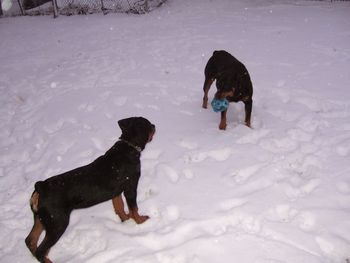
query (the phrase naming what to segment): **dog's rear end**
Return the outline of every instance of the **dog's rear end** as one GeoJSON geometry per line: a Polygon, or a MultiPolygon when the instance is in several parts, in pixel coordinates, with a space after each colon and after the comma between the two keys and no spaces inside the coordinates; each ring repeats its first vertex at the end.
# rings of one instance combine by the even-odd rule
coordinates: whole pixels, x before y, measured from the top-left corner
{"type": "Polygon", "coordinates": [[[232,55],[225,51],[214,51],[213,54],[207,63],[204,71],[205,75],[205,79],[203,87],[204,94],[203,101],[203,108],[207,108],[208,100],[208,93],[211,86],[213,82],[217,79],[220,74],[221,73],[228,69],[235,61],[235,59],[232,55]]]}

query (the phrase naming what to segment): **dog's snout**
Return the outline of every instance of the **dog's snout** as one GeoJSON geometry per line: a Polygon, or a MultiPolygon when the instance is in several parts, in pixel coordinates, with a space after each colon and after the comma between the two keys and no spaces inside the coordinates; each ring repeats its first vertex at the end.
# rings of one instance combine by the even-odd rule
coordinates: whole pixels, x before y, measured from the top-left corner
{"type": "Polygon", "coordinates": [[[151,124],[151,133],[150,131],[148,142],[151,142],[156,131],[155,125],[153,124],[151,124]]]}

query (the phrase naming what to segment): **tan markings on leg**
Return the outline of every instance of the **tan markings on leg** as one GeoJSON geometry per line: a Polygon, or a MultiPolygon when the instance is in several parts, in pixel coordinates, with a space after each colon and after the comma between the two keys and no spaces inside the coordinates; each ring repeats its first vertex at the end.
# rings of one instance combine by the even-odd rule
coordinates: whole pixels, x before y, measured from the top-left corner
{"type": "Polygon", "coordinates": [[[35,191],[31,197],[30,202],[31,210],[32,208],[33,212],[37,212],[38,210],[39,197],[39,193],[35,191]]]}
{"type": "Polygon", "coordinates": [[[207,109],[208,101],[208,95],[206,95],[208,94],[204,95],[202,104],[202,108],[207,109]]]}
{"type": "MultiPolygon", "coordinates": [[[[50,253],[50,249],[51,248],[47,249],[45,256],[43,258],[43,263],[53,263],[48,257],[49,251],[50,253]]],[[[43,241],[42,242],[42,243],[47,242],[47,234],[46,234],[43,241]]]]}
{"type": "Polygon", "coordinates": [[[121,195],[118,196],[112,199],[113,206],[116,214],[120,217],[121,221],[123,222],[129,219],[129,216],[125,213],[124,208],[124,203],[121,195]]]}
{"type": "Polygon", "coordinates": [[[40,236],[44,229],[44,227],[37,216],[35,218],[33,227],[31,231],[25,240],[26,245],[34,256],[37,248],[37,244],[40,236]]]}
{"type": "Polygon", "coordinates": [[[202,108],[207,108],[208,100],[208,93],[211,86],[215,79],[207,79],[204,84],[204,94],[203,99],[202,108]]]}
{"type": "Polygon", "coordinates": [[[234,95],[234,90],[230,90],[230,91],[225,92],[222,94],[222,98],[233,97],[234,95]]]}
{"type": "Polygon", "coordinates": [[[44,258],[44,263],[53,263],[48,257],[49,250],[44,258]]]}
{"type": "Polygon", "coordinates": [[[208,92],[206,92],[203,98],[202,107],[202,108],[207,109],[208,99],[208,92]]]}
{"type": "Polygon", "coordinates": [[[226,117],[227,110],[226,110],[222,112],[221,113],[221,118],[219,126],[220,131],[221,130],[225,130],[227,125],[226,122],[227,122],[226,117]]]}
{"type": "Polygon", "coordinates": [[[133,218],[137,224],[141,224],[145,222],[145,221],[149,219],[149,216],[143,216],[138,214],[138,208],[136,207],[132,209],[130,209],[130,218],[133,218]]]}

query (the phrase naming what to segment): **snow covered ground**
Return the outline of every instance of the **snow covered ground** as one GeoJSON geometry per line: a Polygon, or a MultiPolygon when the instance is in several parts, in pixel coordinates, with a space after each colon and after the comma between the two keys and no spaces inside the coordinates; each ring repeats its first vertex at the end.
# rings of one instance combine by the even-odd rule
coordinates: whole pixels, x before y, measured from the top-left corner
{"type": "MultiPolygon", "coordinates": [[[[143,16],[118,14],[60,17],[53,20],[51,16],[0,18],[0,155],[0,262],[36,262],[23,243],[32,226],[32,215],[28,202],[35,182],[87,163],[104,153],[120,136],[117,120],[131,116],[144,116],[157,125],[157,134],[142,154],[142,175],[138,191],[140,212],[151,217],[145,224],[137,225],[131,221],[121,223],[114,213],[111,201],[88,209],[74,211],[67,231],[50,252],[53,262],[88,263],[114,262],[209,263],[217,262],[290,263],[349,262],[350,256],[350,71],[350,2],[338,2],[257,0],[251,1],[169,0],[162,8],[143,16]],[[254,102],[251,129],[243,125],[244,115],[243,104],[230,104],[227,131],[218,131],[219,114],[201,108],[204,66],[214,50],[226,49],[244,63],[250,72],[254,87],[254,102]]],[[[210,98],[216,88],[212,87],[210,98]]]]}

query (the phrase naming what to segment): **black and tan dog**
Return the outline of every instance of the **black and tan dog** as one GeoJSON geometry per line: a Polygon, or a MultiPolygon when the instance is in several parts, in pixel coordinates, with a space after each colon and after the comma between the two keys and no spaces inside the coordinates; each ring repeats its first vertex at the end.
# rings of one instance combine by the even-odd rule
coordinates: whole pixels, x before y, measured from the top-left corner
{"type": "MultiPolygon", "coordinates": [[[[203,103],[202,107],[207,109],[208,99],[208,93],[212,83],[216,80],[217,91],[215,95],[215,99],[222,99],[226,98],[229,102],[237,102],[242,101],[245,105],[245,123],[249,128],[251,125],[251,121],[253,86],[248,72],[245,66],[228,52],[222,50],[220,51],[214,51],[213,55],[208,61],[205,68],[205,80],[203,88],[204,92],[203,103]]],[[[221,112],[221,120],[219,125],[219,129],[224,130],[226,129],[226,116],[227,110],[221,112]]]]}
{"type": "Polygon", "coordinates": [[[142,216],[138,214],[137,197],[137,187],[140,175],[140,155],[146,144],[151,141],[155,132],[155,126],[146,119],[141,117],[134,117],[121,120],[118,123],[122,131],[120,139],[104,154],[91,163],[87,165],[50,178],[44,181],[40,181],[35,184],[35,189],[30,200],[31,208],[34,214],[34,226],[25,241],[27,246],[33,255],[41,262],[49,263],[48,253],[50,249],[59,239],[65,231],[69,223],[70,215],[73,209],[86,208],[108,200],[112,200],[115,211],[122,221],[132,218],[137,224],[141,224],[149,218],[148,216],[142,216]],[[128,206],[129,213],[124,212],[124,204],[121,195],[123,192],[128,206]],[[41,244],[37,246],[38,241],[41,234],[45,229],[46,234],[41,244]]]}

